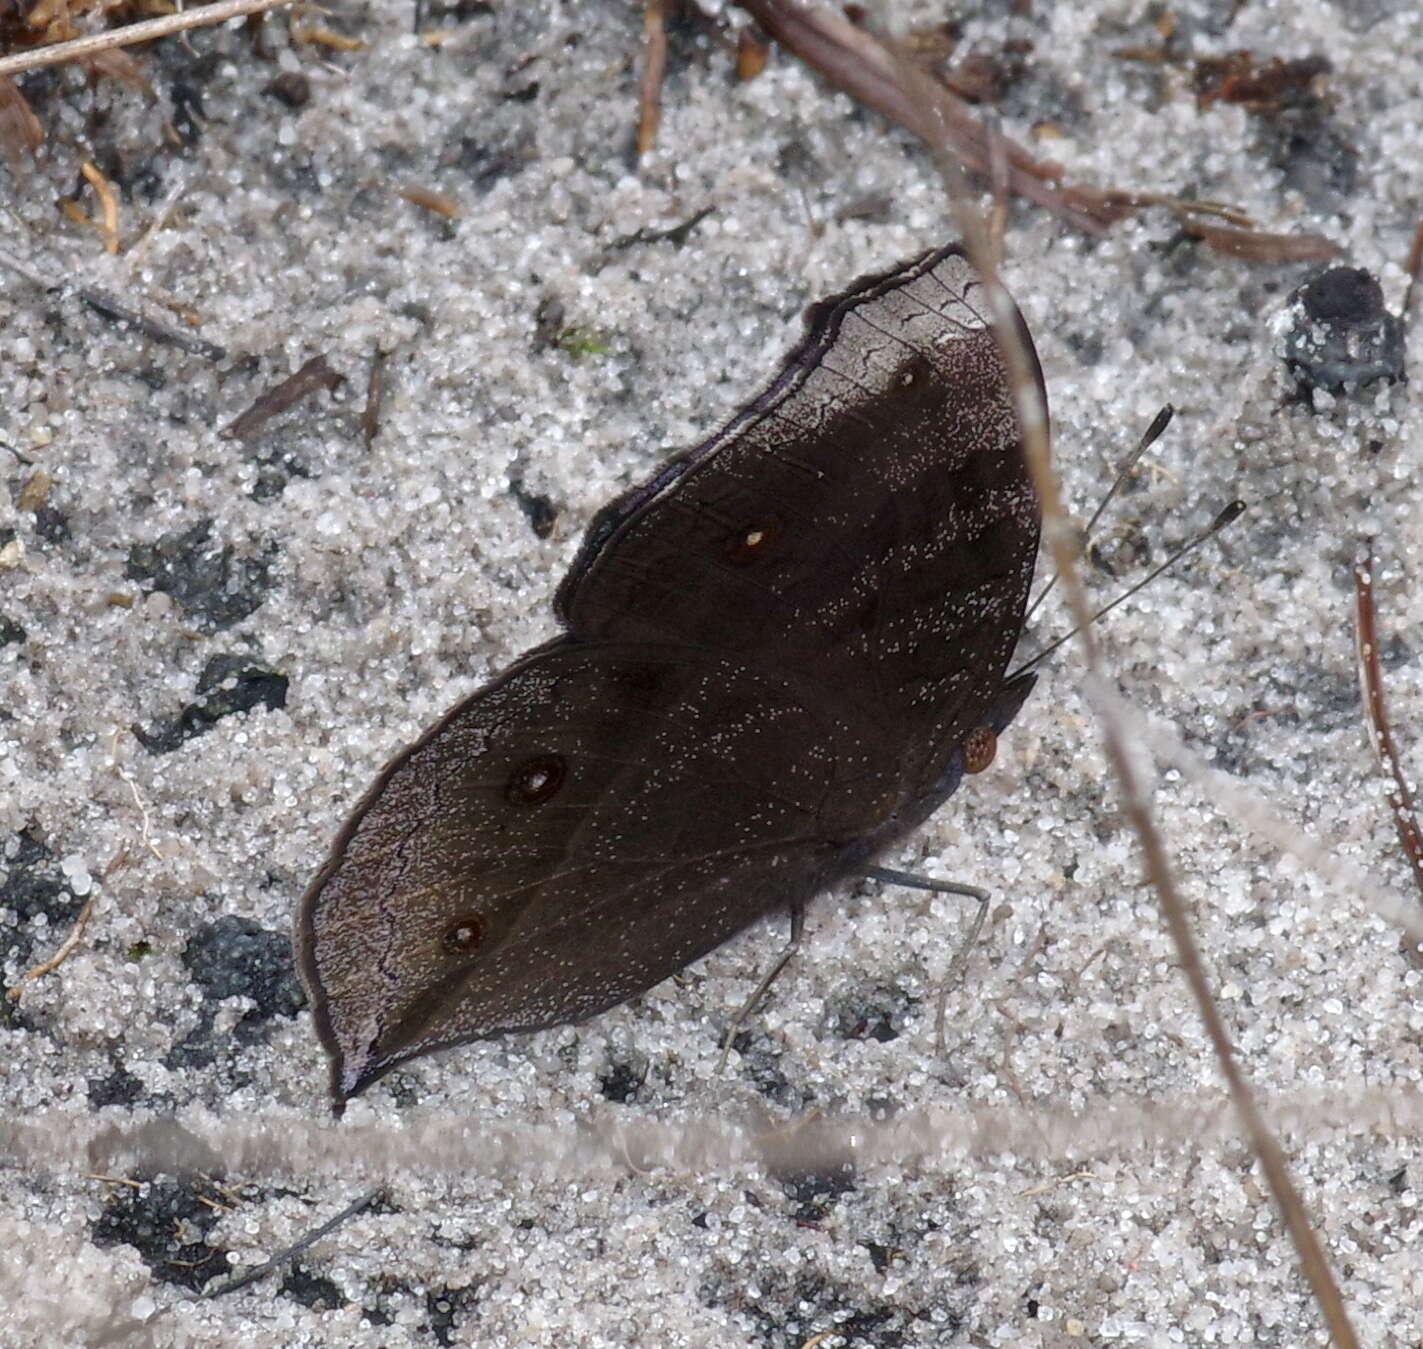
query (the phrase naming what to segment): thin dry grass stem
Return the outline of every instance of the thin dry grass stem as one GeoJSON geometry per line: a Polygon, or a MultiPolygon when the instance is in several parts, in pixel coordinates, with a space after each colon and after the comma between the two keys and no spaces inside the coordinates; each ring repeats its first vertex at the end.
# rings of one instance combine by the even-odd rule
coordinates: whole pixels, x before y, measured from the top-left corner
{"type": "MultiPolygon", "coordinates": [[[[1145,857],[1146,871],[1160,898],[1163,915],[1237,1113],[1246,1130],[1300,1260],[1301,1266],[1337,1349],[1357,1349],[1358,1343],[1327,1259],[1311,1225],[1302,1200],[1290,1176],[1284,1153],[1263,1115],[1240,1066],[1215,1000],[1160,836],[1151,817],[1146,792],[1119,723],[1108,717],[1101,718],[1107,751],[1121,786],[1123,810],[1135,829],[1145,857]]],[[[1080,634],[1094,675],[1101,680],[1094,635],[1087,628],[1080,634]]],[[[1080,590],[1080,580],[1074,574],[1063,580],[1076,611],[1080,590]]],[[[1072,550],[1063,548],[1062,555],[1070,560],[1072,550]]]]}
{"type": "Polygon", "coordinates": [[[76,292],[79,299],[99,316],[111,321],[121,323],[157,341],[164,342],[214,362],[224,360],[228,354],[226,348],[153,320],[114,300],[105,293],[92,288],[84,288],[76,292]]]}
{"type": "Polygon", "coordinates": [[[654,149],[661,116],[661,97],[667,62],[668,44],[666,28],[666,0],[645,0],[643,30],[643,65],[639,85],[636,148],[639,159],[645,156],[654,149]]]}
{"type": "Polygon", "coordinates": [[[115,48],[149,41],[183,31],[222,23],[233,18],[257,14],[290,3],[294,0],[218,0],[214,4],[150,20],[145,20],[101,33],[53,44],[0,59],[0,77],[87,57],[115,48]]]}
{"type": "MultiPolygon", "coordinates": [[[[862,1111],[814,1113],[767,1127],[757,1117],[617,1122],[610,1117],[573,1125],[521,1121],[503,1128],[474,1126],[466,1113],[431,1114],[393,1124],[368,1122],[336,1130],[291,1106],[247,1116],[190,1106],[181,1117],[153,1117],[146,1110],[105,1111],[103,1118],[57,1109],[0,1117],[0,1162],[38,1173],[93,1172],[113,1177],[153,1172],[203,1177],[219,1167],[250,1182],[266,1178],[350,1184],[360,1177],[375,1185],[393,1174],[466,1183],[471,1176],[540,1172],[547,1176],[623,1176],[635,1157],[638,1169],[668,1174],[743,1173],[747,1168],[822,1171],[838,1166],[886,1164],[952,1175],[964,1157],[1003,1158],[1082,1168],[1096,1158],[1234,1154],[1243,1132],[1225,1094],[1191,1089],[1173,1097],[1095,1099],[1083,1112],[1044,1102],[965,1109],[921,1107],[874,1119],[862,1111]]],[[[1414,1145],[1423,1135],[1423,1091],[1406,1087],[1379,1088],[1363,1081],[1345,1080],[1267,1099],[1270,1116],[1290,1138],[1320,1144],[1386,1138],[1414,1145]]]]}
{"type": "Polygon", "coordinates": [[[230,1203],[222,1203],[206,1195],[195,1194],[194,1198],[197,1202],[219,1214],[230,1214],[238,1211],[237,1206],[230,1203]]]}
{"type": "Polygon", "coordinates": [[[992,204],[987,231],[988,243],[992,250],[995,265],[1000,265],[1003,260],[1009,201],[1009,168],[1003,139],[995,121],[988,123],[993,133],[989,142],[989,182],[992,204]]]}
{"type": "Polygon", "coordinates": [[[1139,194],[1142,205],[1159,205],[1169,208],[1183,218],[1207,217],[1219,219],[1242,228],[1251,230],[1255,228],[1253,220],[1247,213],[1227,203],[1204,200],[1190,200],[1172,197],[1163,194],[1145,193],[1139,194]]]}
{"type": "MultiPolygon", "coordinates": [[[[115,759],[114,772],[129,789],[136,807],[140,814],[141,838],[143,845],[157,861],[161,862],[165,860],[163,855],[152,839],[150,816],[143,798],[133,777],[115,759]]],[[[111,746],[111,753],[116,755],[117,745],[111,746]]]]}
{"type": "MultiPolygon", "coordinates": [[[[849,22],[843,15],[813,0],[740,0],[741,7],[751,14],[765,33],[785,46],[837,87],[917,135],[935,153],[948,153],[978,173],[989,172],[992,137],[966,103],[887,43],[849,22]]],[[[1007,160],[1010,190],[1058,213],[1086,232],[1103,234],[1106,225],[1087,208],[1073,204],[1055,184],[1061,167],[1034,158],[1021,146],[1007,137],[998,137],[1007,160]]]]}
{"type": "Polygon", "coordinates": [[[8,268],[18,276],[23,276],[31,286],[38,286],[42,290],[51,290],[58,289],[58,282],[54,282],[19,256],[7,249],[0,248],[0,266],[8,268]]]}
{"type": "Polygon", "coordinates": [[[65,962],[78,947],[93,911],[95,896],[91,895],[86,901],[64,941],[52,956],[36,964],[21,974],[15,985],[8,989],[6,996],[12,1002],[18,1001],[22,994],[24,984],[42,977],[52,972],[65,962]]]}
{"type": "Polygon", "coordinates": [[[90,287],[74,287],[56,280],[20,257],[0,247],[0,267],[8,268],[46,292],[58,294],[71,294],[104,319],[122,323],[155,340],[169,343],[213,362],[227,358],[225,348],[157,322],[120,303],[103,291],[90,287]]]}
{"type": "Polygon", "coordinates": [[[114,875],[130,864],[130,857],[128,848],[125,843],[105,867],[102,873],[102,879],[106,882],[114,875]]]}
{"type": "Polygon", "coordinates": [[[1059,1189],[1065,1185],[1081,1181],[1097,1181],[1099,1178],[1095,1172],[1088,1170],[1079,1170],[1034,1186],[1028,1187],[1017,1192],[1020,1197],[1033,1197],[1059,1189]]]}
{"type": "Polygon", "coordinates": [[[1415,904],[1404,903],[1365,871],[1340,857],[1321,842],[1302,832],[1298,826],[1271,811],[1257,796],[1244,790],[1235,778],[1212,765],[1188,747],[1165,725],[1149,720],[1109,689],[1098,689],[1098,698],[1113,705],[1115,715],[1130,731],[1133,739],[1176,770],[1198,790],[1199,798],[1235,825],[1243,826],[1283,854],[1296,858],[1301,864],[1374,913],[1423,943],[1423,917],[1415,904]]]}
{"type": "Polygon", "coordinates": [[[284,1266],[305,1250],[327,1235],[337,1227],[376,1202],[383,1194],[383,1187],[378,1187],[362,1195],[330,1219],[260,1264],[202,1293],[202,1299],[208,1300],[236,1291],[253,1283],[284,1266]]]}
{"type": "Polygon", "coordinates": [[[188,177],[180,175],[152,213],[150,221],[136,245],[132,246],[126,254],[131,275],[141,268],[154,242],[180,198],[188,190],[188,177]]]}
{"type": "MultiPolygon", "coordinates": [[[[1165,846],[1151,814],[1147,786],[1140,774],[1127,727],[1110,702],[1094,697],[1106,750],[1120,787],[1121,811],[1131,824],[1142,848],[1146,875],[1159,895],[1163,916],[1237,1114],[1251,1142],[1336,1349],[1358,1349],[1358,1342],[1331,1270],[1290,1174],[1281,1145],[1268,1125],[1243,1072],[1216,1002],[1171,869],[1165,846]]],[[[963,170],[946,155],[939,158],[952,208],[987,295],[1024,434],[1025,453],[1042,505],[1045,539],[1077,627],[1090,694],[1107,685],[1087,595],[1076,567],[1075,535],[1065,509],[1052,462],[1045,409],[1039,397],[1031,359],[1020,336],[1013,302],[996,274],[963,170]]]]}
{"type": "Polygon", "coordinates": [[[990,898],[986,893],[980,900],[978,909],[968,932],[951,959],[940,984],[935,1017],[935,1043],[937,1053],[941,1059],[947,1055],[947,1002],[950,991],[955,986],[980,938],[987,915],[990,898]]]}
{"type": "MultiPolygon", "coordinates": [[[[1423,905],[1423,835],[1416,814],[1412,793],[1393,740],[1383,690],[1381,666],[1378,649],[1376,611],[1373,589],[1373,549],[1371,540],[1366,543],[1366,559],[1354,567],[1356,635],[1356,646],[1361,692],[1373,749],[1383,768],[1391,775],[1392,784],[1387,797],[1401,846],[1412,870],[1420,901],[1423,905]]],[[[1416,941],[1406,939],[1403,944],[1404,953],[1415,966],[1423,966],[1423,947],[1416,941]]]]}

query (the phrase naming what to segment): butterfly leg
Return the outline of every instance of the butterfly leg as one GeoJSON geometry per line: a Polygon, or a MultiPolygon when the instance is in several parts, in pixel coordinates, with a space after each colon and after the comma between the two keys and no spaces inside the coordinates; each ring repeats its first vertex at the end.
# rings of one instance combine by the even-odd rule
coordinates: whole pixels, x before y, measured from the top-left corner
{"type": "Polygon", "coordinates": [[[869,866],[864,873],[867,878],[882,882],[930,892],[956,894],[977,900],[984,904],[989,897],[989,892],[981,888],[961,883],[935,880],[895,869],[876,866],[869,866]]]}
{"type": "Polygon", "coordinates": [[[865,873],[867,877],[886,883],[938,893],[958,894],[978,901],[978,909],[968,934],[953,957],[939,991],[935,1024],[936,1050],[941,1057],[946,1051],[946,1007],[948,994],[978,940],[985,922],[990,895],[988,891],[961,883],[938,881],[889,868],[870,866],[865,873]]]}
{"type": "Polygon", "coordinates": [[[804,903],[796,902],[789,906],[790,934],[787,946],[747,1000],[740,1007],[723,1037],[721,1052],[714,1071],[714,1076],[719,1077],[726,1065],[733,1039],[746,1019],[759,1003],[798,949],[803,932],[804,920],[804,903]]]}

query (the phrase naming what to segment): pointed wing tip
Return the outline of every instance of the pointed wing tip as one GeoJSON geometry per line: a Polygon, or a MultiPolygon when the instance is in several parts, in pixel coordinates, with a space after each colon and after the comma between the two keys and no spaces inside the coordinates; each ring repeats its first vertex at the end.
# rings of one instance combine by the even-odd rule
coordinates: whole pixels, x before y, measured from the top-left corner
{"type": "Polygon", "coordinates": [[[330,1086],[329,1090],[333,1116],[338,1119],[343,1115],[350,1100],[361,1094],[376,1081],[404,1061],[405,1056],[364,1054],[348,1056],[333,1044],[328,1050],[331,1060],[330,1086]]]}

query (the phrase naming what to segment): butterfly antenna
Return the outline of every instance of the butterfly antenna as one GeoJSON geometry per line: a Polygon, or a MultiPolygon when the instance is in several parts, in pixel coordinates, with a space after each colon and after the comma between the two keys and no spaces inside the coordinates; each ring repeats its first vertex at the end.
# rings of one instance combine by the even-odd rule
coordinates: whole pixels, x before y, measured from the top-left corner
{"type": "MultiPolygon", "coordinates": [[[[1119,469],[1112,484],[1095,509],[1084,530],[1084,537],[1089,538],[1104,513],[1144,454],[1164,433],[1174,416],[1174,405],[1166,404],[1158,412],[1134,449],[1119,469]]],[[[1049,580],[1036,598],[1031,602],[1024,616],[1024,624],[1029,620],[1054,587],[1058,579],[1056,575],[1049,580]]]]}
{"type": "MultiPolygon", "coordinates": [[[[1089,622],[1094,624],[1150,584],[1157,578],[1233,522],[1248,508],[1243,500],[1234,500],[1227,505],[1204,530],[1181,546],[1147,575],[1093,614],[1089,622]]],[[[1081,626],[1072,629],[1014,670],[1003,682],[1010,683],[1032,669],[1081,631],[1081,626]]]]}

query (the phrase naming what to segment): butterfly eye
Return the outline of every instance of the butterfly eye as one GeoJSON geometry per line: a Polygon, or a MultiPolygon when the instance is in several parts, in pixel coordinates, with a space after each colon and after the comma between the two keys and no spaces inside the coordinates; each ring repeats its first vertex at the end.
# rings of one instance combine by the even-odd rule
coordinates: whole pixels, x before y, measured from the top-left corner
{"type": "Polygon", "coordinates": [[[445,949],[454,954],[467,954],[479,948],[483,941],[485,930],[483,921],[477,915],[464,915],[449,925],[443,934],[442,943],[445,949]]]}
{"type": "Polygon", "coordinates": [[[731,562],[740,565],[748,565],[762,560],[779,540],[783,532],[782,523],[778,516],[771,515],[746,524],[731,535],[726,544],[726,555],[731,562]]]}
{"type": "Polygon", "coordinates": [[[996,735],[988,726],[978,727],[968,735],[963,744],[964,762],[965,771],[970,774],[980,773],[988,768],[993,761],[996,753],[996,735]]]}
{"type": "Polygon", "coordinates": [[[538,805],[552,798],[560,789],[565,779],[567,770],[566,761],[559,755],[544,755],[529,760],[517,767],[512,774],[506,786],[506,797],[511,803],[519,805],[538,805]]]}

